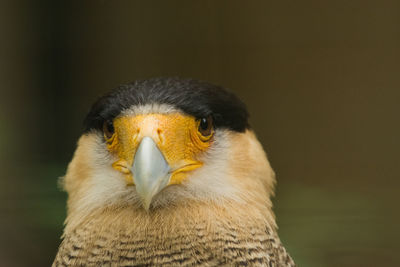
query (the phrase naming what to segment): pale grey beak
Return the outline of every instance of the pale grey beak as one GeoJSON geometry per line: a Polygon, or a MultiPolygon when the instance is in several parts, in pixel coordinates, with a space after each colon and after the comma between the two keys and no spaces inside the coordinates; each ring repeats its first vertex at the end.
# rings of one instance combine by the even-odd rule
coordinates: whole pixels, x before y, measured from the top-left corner
{"type": "Polygon", "coordinates": [[[155,195],[168,185],[171,176],[170,172],[170,168],[158,146],[151,137],[144,137],[141,142],[134,157],[134,161],[131,169],[137,192],[141,198],[144,208],[148,211],[152,200],[155,195]]]}

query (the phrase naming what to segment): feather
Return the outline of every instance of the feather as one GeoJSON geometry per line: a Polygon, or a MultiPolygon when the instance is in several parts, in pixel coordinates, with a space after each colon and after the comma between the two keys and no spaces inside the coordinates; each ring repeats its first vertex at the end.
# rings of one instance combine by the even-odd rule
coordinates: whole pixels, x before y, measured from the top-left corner
{"type": "Polygon", "coordinates": [[[80,225],[66,233],[55,260],[53,266],[141,266],[145,265],[158,266],[210,266],[233,265],[270,266],[296,266],[281,243],[273,227],[271,227],[263,214],[257,208],[253,209],[238,206],[234,207],[235,203],[226,203],[221,207],[204,203],[192,204],[154,210],[149,213],[142,210],[129,207],[119,208],[108,208],[97,211],[88,216],[80,225]]]}
{"type": "Polygon", "coordinates": [[[275,176],[262,147],[247,122],[247,111],[243,103],[232,94],[219,87],[191,80],[167,79],[154,79],[123,86],[96,102],[85,121],[86,129],[80,140],[66,175],[60,183],[68,193],[68,214],[61,245],[52,266],[227,266],[296,266],[279,239],[270,197],[274,194],[275,176]],[[181,184],[168,186],[154,196],[149,210],[144,209],[135,187],[127,185],[124,174],[112,168],[117,156],[108,150],[101,129],[104,120],[111,120],[117,116],[132,116],[156,113],[170,114],[171,112],[186,113],[195,117],[213,115],[215,132],[212,143],[208,149],[197,156],[202,163],[202,167],[193,171],[181,184]]]}

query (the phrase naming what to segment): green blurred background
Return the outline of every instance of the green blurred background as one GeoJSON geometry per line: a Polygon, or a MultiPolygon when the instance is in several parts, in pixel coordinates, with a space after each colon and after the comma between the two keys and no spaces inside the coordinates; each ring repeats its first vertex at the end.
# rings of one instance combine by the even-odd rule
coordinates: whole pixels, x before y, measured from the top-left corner
{"type": "Polygon", "coordinates": [[[1,170],[0,191],[0,266],[49,266],[54,258],[60,239],[65,212],[66,194],[57,189],[57,178],[63,175],[82,130],[82,120],[96,97],[120,84],[143,78],[169,75],[202,79],[230,88],[246,102],[251,114],[251,123],[267,151],[278,178],[277,195],[274,200],[281,239],[299,266],[400,266],[399,202],[400,100],[400,1],[319,1],[152,1],[57,1],[49,0],[29,1],[1,0],[0,5],[0,147],[1,170]]]}

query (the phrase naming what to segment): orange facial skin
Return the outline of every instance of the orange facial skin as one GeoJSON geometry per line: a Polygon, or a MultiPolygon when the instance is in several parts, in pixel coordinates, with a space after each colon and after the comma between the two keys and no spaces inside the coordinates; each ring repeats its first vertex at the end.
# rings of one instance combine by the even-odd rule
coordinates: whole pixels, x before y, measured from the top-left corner
{"type": "Polygon", "coordinates": [[[171,169],[171,178],[169,184],[179,184],[187,177],[187,173],[203,165],[203,163],[198,159],[200,154],[206,151],[212,143],[213,131],[207,136],[202,135],[199,131],[199,122],[195,117],[178,113],[172,113],[170,114],[148,114],[142,115],[117,117],[113,122],[115,131],[111,138],[107,139],[107,147],[109,151],[117,156],[118,160],[113,163],[113,167],[124,174],[128,185],[134,185],[134,179],[129,167],[133,164],[136,151],[143,137],[148,136],[152,138],[157,145],[164,156],[171,169]]]}

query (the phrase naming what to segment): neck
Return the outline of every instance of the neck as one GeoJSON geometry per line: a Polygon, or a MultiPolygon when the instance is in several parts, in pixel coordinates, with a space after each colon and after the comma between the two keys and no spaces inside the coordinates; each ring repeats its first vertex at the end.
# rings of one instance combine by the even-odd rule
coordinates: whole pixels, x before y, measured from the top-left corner
{"type": "Polygon", "coordinates": [[[264,225],[263,229],[267,228],[275,230],[275,222],[273,212],[264,206],[232,202],[220,203],[220,204],[200,202],[194,203],[178,203],[169,207],[158,208],[147,211],[140,207],[124,206],[112,206],[96,209],[88,214],[72,213],[68,215],[66,228],[64,234],[74,231],[84,225],[85,228],[91,228],[97,231],[122,231],[128,234],[139,234],[145,232],[149,232],[160,235],[167,233],[184,231],[187,232],[199,227],[206,227],[212,233],[216,234],[223,228],[228,229],[233,226],[238,226],[234,229],[251,229],[256,226],[264,225]]]}

